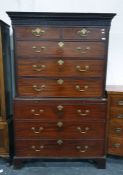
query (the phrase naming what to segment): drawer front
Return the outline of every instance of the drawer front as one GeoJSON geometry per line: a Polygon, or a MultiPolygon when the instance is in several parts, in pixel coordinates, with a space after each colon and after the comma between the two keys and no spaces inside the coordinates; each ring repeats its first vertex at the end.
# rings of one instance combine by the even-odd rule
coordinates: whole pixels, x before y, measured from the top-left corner
{"type": "Polygon", "coordinates": [[[111,95],[110,97],[110,101],[111,105],[110,103],[111,107],[117,107],[119,110],[121,108],[122,110],[123,106],[123,95],[111,95]]]}
{"type": "Polygon", "coordinates": [[[116,121],[112,120],[114,121],[110,121],[110,125],[109,130],[110,135],[116,137],[121,137],[122,139],[123,135],[123,123],[119,120],[114,120],[116,121]]]}
{"type": "Polygon", "coordinates": [[[102,140],[80,140],[64,140],[58,139],[60,140],[16,140],[16,149],[15,147],[16,156],[30,156],[39,157],[60,157],[64,158],[65,157],[77,157],[75,158],[87,157],[104,156],[104,141],[102,140]]]}
{"type": "Polygon", "coordinates": [[[18,95],[21,96],[30,96],[35,97],[48,97],[46,96],[53,97],[98,97],[102,96],[103,91],[102,86],[103,88],[103,80],[101,79],[96,79],[82,80],[63,78],[54,79],[48,78],[50,79],[40,78],[18,78],[18,84],[17,82],[18,88],[18,95]]]}
{"type": "Polygon", "coordinates": [[[37,76],[35,77],[42,76],[46,77],[49,76],[56,76],[56,75],[60,77],[67,76],[72,77],[76,76],[81,77],[102,77],[104,76],[105,62],[104,60],[74,60],[54,59],[38,59],[34,58],[36,59],[18,59],[17,61],[18,63],[17,68],[19,77],[20,76],[37,76]]]}
{"type": "Polygon", "coordinates": [[[123,139],[121,138],[114,137],[110,137],[109,140],[108,149],[108,153],[111,154],[122,156],[123,156],[123,139]]]}
{"type": "Polygon", "coordinates": [[[30,40],[35,39],[33,40],[37,39],[35,40],[46,39],[59,39],[61,35],[61,29],[56,27],[44,26],[40,26],[22,27],[18,26],[20,27],[15,27],[14,29],[16,38],[18,41],[18,39],[22,40],[20,39],[25,40],[30,40]]]}
{"type": "Polygon", "coordinates": [[[75,27],[73,28],[64,28],[63,31],[63,38],[66,39],[75,39],[90,40],[106,40],[106,36],[107,30],[104,28],[97,28],[93,27],[95,28],[81,27],[75,27]]]}
{"type": "Polygon", "coordinates": [[[82,27],[70,27],[60,28],[52,26],[34,26],[29,27],[24,26],[26,27],[15,27],[14,30],[17,41],[18,39],[25,40],[30,40],[34,39],[38,40],[45,39],[60,39],[60,37],[65,38],[63,39],[74,40],[74,39],[81,40],[106,40],[106,36],[107,30],[106,28],[98,28],[92,27],[94,28],[82,27]]]}
{"type": "Polygon", "coordinates": [[[74,119],[78,121],[91,119],[92,120],[105,120],[106,116],[106,103],[95,103],[93,102],[89,103],[84,101],[79,101],[73,100],[75,101],[66,100],[68,101],[62,100],[59,101],[55,100],[47,100],[43,101],[31,100],[15,100],[14,105],[14,111],[15,119],[29,119],[52,120],[60,119],[67,120],[74,120],[74,119]]]}
{"type": "Polygon", "coordinates": [[[16,55],[20,57],[41,57],[43,56],[48,57],[56,57],[59,59],[62,57],[86,57],[99,58],[103,58],[106,56],[105,53],[105,43],[103,42],[65,42],[61,42],[37,41],[19,41],[15,44],[17,44],[16,51],[16,55]]]}
{"type": "Polygon", "coordinates": [[[26,138],[41,139],[41,138],[48,139],[62,138],[71,139],[84,139],[82,138],[89,139],[104,139],[105,125],[105,123],[103,122],[84,122],[82,123],[74,121],[72,123],[71,121],[67,122],[60,120],[52,122],[46,121],[28,121],[23,120],[19,121],[15,121],[15,134],[17,139],[28,139],[26,138]]]}
{"type": "Polygon", "coordinates": [[[120,109],[116,107],[112,107],[114,108],[111,108],[110,114],[110,118],[113,120],[117,120],[115,121],[120,120],[118,121],[123,122],[123,108],[120,108],[120,109]]]}

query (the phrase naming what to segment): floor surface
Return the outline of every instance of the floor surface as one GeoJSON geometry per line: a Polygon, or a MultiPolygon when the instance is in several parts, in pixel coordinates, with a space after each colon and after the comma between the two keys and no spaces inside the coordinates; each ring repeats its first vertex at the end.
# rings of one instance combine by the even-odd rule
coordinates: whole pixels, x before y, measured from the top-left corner
{"type": "Polygon", "coordinates": [[[40,161],[26,162],[22,168],[18,170],[16,170],[12,167],[14,166],[9,166],[9,165],[4,159],[0,158],[0,175],[123,175],[123,158],[112,157],[108,157],[107,160],[107,165],[106,169],[100,170],[102,169],[97,169],[95,165],[92,163],[87,161],[77,162],[44,162],[40,161]]]}

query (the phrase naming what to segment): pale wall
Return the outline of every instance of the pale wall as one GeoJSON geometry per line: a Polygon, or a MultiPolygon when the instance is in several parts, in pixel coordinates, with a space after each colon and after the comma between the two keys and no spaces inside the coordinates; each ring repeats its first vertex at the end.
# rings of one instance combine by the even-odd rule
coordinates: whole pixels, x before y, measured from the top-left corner
{"type": "Polygon", "coordinates": [[[0,0],[0,18],[10,24],[10,20],[8,16],[7,16],[5,12],[8,11],[30,11],[49,12],[47,11],[54,12],[86,12],[113,13],[117,13],[117,16],[113,19],[112,24],[110,35],[108,60],[107,75],[107,84],[122,84],[123,86],[123,0],[101,0],[103,1],[97,0],[47,0],[0,0]]]}

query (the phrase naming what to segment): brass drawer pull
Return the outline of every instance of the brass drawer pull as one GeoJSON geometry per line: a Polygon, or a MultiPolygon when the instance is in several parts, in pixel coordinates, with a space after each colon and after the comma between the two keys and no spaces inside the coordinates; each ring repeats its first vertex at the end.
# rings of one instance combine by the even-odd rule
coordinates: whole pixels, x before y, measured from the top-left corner
{"type": "Polygon", "coordinates": [[[121,101],[118,101],[118,105],[121,106],[123,106],[123,100],[119,100],[121,101]]]}
{"type": "Polygon", "coordinates": [[[122,129],[123,128],[115,128],[115,132],[118,134],[121,133],[122,129]]]}
{"type": "Polygon", "coordinates": [[[32,65],[34,71],[38,71],[38,72],[42,71],[47,67],[44,65],[32,65]]]}
{"type": "Polygon", "coordinates": [[[120,143],[116,143],[112,145],[114,148],[120,148],[121,144],[120,143]]]}
{"type": "Polygon", "coordinates": [[[44,30],[40,28],[37,28],[32,30],[32,34],[37,37],[38,37],[45,33],[45,30],[44,30]]]}
{"type": "Polygon", "coordinates": [[[86,147],[85,145],[83,150],[81,146],[76,146],[76,149],[83,153],[87,151],[88,150],[88,146],[86,144],[86,147]]]}
{"type": "Polygon", "coordinates": [[[33,85],[34,90],[38,92],[42,91],[47,87],[45,85],[41,85],[39,88],[37,85],[33,85]]]}
{"type": "Polygon", "coordinates": [[[120,114],[116,116],[116,118],[121,119],[123,119],[123,114],[120,114]]]}
{"type": "Polygon", "coordinates": [[[82,90],[79,85],[76,85],[75,87],[77,91],[82,92],[86,91],[88,89],[88,85],[85,85],[82,90]]]}
{"type": "Polygon", "coordinates": [[[80,116],[87,116],[90,111],[91,110],[86,110],[85,109],[84,114],[81,109],[78,109],[77,112],[80,116]]]}
{"type": "Polygon", "coordinates": [[[39,113],[34,113],[36,112],[35,109],[31,109],[31,111],[34,115],[38,116],[42,113],[45,111],[42,109],[39,110],[39,113]]]}
{"type": "Polygon", "coordinates": [[[57,139],[57,143],[58,145],[62,145],[63,144],[63,140],[59,139],[58,141],[57,139]]]}
{"type": "Polygon", "coordinates": [[[64,47],[64,43],[63,42],[59,42],[58,45],[60,48],[64,47]]]}
{"type": "Polygon", "coordinates": [[[32,46],[32,50],[33,48],[36,53],[40,53],[40,52],[45,50],[47,48],[45,46],[41,46],[40,48],[35,47],[37,46],[32,46]]]}
{"type": "Polygon", "coordinates": [[[76,50],[79,51],[81,52],[79,53],[85,54],[86,53],[91,49],[90,46],[86,46],[85,48],[80,47],[76,47],[76,50]]]}
{"type": "Polygon", "coordinates": [[[64,107],[62,105],[58,105],[57,108],[59,111],[62,111],[64,107]]]}
{"type": "Polygon", "coordinates": [[[80,129],[82,128],[78,126],[77,129],[80,133],[84,134],[88,132],[89,130],[88,126],[87,128],[86,126],[83,131],[83,129],[80,129]]]}
{"type": "Polygon", "coordinates": [[[63,66],[64,65],[64,61],[60,59],[60,60],[57,61],[57,62],[59,66],[63,66]]]}
{"type": "Polygon", "coordinates": [[[36,149],[36,145],[35,147],[33,144],[31,148],[36,152],[42,151],[40,150],[45,148],[44,147],[42,144],[39,148],[40,149],[36,149]]]}
{"type": "Polygon", "coordinates": [[[57,79],[57,84],[62,85],[63,85],[64,81],[63,79],[59,79],[58,81],[57,79]]]}
{"type": "Polygon", "coordinates": [[[89,70],[89,66],[85,66],[84,69],[80,68],[82,67],[78,65],[77,64],[76,69],[81,72],[85,72],[89,70]]]}
{"type": "Polygon", "coordinates": [[[87,36],[90,32],[90,31],[84,28],[83,28],[79,31],[77,31],[77,35],[78,34],[82,37],[83,37],[87,36]]]}
{"type": "Polygon", "coordinates": [[[58,122],[57,125],[59,128],[63,127],[63,122],[58,122]]]}
{"type": "Polygon", "coordinates": [[[44,128],[43,127],[39,127],[37,130],[35,127],[33,127],[31,128],[34,133],[37,134],[42,133],[40,132],[44,130],[44,128]]]}

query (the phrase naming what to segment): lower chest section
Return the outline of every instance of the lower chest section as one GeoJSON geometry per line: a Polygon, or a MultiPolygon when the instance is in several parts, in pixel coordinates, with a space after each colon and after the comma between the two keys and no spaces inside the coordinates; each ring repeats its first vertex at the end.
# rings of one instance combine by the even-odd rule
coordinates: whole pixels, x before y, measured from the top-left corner
{"type": "Polygon", "coordinates": [[[105,143],[106,118],[106,101],[100,100],[90,100],[68,99],[64,99],[59,98],[59,99],[52,98],[50,99],[45,99],[41,100],[41,99],[36,100],[32,99],[15,99],[14,104],[14,119],[15,141],[15,148],[17,156],[29,156],[36,157],[34,156],[53,157],[66,157],[68,156],[73,157],[96,156],[100,156],[104,155],[105,151],[104,147],[105,143]]]}

